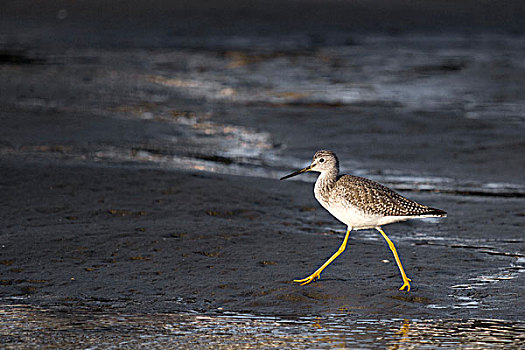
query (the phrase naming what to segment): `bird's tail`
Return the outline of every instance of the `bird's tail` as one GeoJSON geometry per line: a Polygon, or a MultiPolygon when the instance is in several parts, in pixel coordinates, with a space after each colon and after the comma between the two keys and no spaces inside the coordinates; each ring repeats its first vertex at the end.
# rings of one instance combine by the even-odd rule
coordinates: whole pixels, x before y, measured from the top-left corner
{"type": "Polygon", "coordinates": [[[425,212],[421,215],[424,215],[428,217],[445,217],[447,216],[447,212],[444,211],[439,209],[429,207],[427,212],[425,212]]]}

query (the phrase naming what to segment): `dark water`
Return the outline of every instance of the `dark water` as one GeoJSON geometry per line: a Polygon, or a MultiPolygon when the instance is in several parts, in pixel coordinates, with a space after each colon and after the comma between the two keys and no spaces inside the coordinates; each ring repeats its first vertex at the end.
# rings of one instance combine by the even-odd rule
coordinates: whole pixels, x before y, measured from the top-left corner
{"type": "Polygon", "coordinates": [[[132,315],[84,311],[72,314],[21,305],[10,305],[1,308],[0,333],[4,349],[49,346],[63,348],[108,349],[115,348],[124,349],[143,348],[156,349],[175,348],[262,349],[311,349],[334,348],[369,349],[517,349],[523,346],[525,339],[525,323],[499,320],[463,320],[351,319],[345,314],[305,317],[262,316],[230,313],[205,315],[196,313],[132,315]]]}

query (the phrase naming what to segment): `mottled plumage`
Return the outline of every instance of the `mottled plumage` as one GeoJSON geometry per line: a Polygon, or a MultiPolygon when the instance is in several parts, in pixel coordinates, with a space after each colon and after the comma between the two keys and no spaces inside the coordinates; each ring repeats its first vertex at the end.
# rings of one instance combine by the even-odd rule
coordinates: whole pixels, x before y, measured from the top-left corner
{"type": "Polygon", "coordinates": [[[406,276],[393,243],[382,230],[380,226],[392,223],[415,218],[436,217],[446,217],[446,212],[417,203],[374,181],[361,177],[349,175],[339,175],[339,162],[336,155],[332,151],[321,150],[314,155],[311,165],[284,177],[281,180],[309,171],[314,171],[320,173],[314,187],[314,194],[319,203],[335,217],[348,226],[347,234],[340,248],[330,259],[311,275],[304,279],[294,281],[306,284],[320,277],[321,271],[337,257],[345,248],[351,230],[375,228],[383,235],[393,253],[403,278],[404,285],[400,288],[410,290],[409,280],[406,276]]]}
{"type": "Polygon", "coordinates": [[[361,177],[349,175],[339,175],[339,163],[335,154],[330,151],[318,151],[313,158],[311,170],[320,172],[314,188],[314,193],[316,198],[322,206],[338,219],[353,229],[359,229],[372,228],[394,222],[403,221],[411,218],[441,216],[447,214],[440,210],[423,205],[408,199],[388,188],[374,181],[361,177]]]}
{"type": "Polygon", "coordinates": [[[363,210],[365,213],[377,215],[390,216],[409,216],[431,214],[436,210],[408,199],[402,196],[388,188],[374,181],[361,177],[349,175],[341,175],[337,180],[334,186],[328,190],[330,191],[329,202],[340,202],[344,201],[363,210]]]}

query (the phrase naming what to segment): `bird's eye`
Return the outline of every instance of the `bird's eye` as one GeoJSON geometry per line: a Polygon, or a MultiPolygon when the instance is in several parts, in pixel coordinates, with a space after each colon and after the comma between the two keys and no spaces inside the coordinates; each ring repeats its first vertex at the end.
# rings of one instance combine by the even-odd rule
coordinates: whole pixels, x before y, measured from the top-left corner
{"type": "Polygon", "coordinates": [[[322,158],[318,160],[320,161],[318,162],[323,163],[324,162],[324,158],[322,158]]]}

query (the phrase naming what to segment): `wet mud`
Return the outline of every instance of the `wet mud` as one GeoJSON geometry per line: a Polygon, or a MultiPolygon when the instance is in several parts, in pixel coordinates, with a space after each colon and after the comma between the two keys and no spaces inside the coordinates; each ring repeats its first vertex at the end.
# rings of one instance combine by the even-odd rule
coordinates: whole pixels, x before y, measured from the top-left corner
{"type": "Polygon", "coordinates": [[[94,347],[191,347],[196,343],[221,347],[299,348],[341,346],[371,348],[422,346],[449,348],[518,348],[523,342],[525,249],[524,76],[523,5],[512,0],[495,9],[490,3],[437,4],[378,7],[348,2],[301,3],[286,2],[273,6],[258,1],[248,8],[234,0],[213,10],[199,1],[191,5],[124,2],[128,7],[114,7],[102,2],[52,4],[17,1],[3,4],[0,28],[0,291],[1,335],[10,348],[53,343],[62,348],[84,341],[94,347]],[[398,290],[402,281],[387,245],[376,231],[353,232],[347,250],[325,270],[321,280],[303,287],[291,281],[309,275],[338,248],[346,228],[318,205],[312,194],[314,175],[283,182],[276,179],[306,165],[317,149],[331,149],[340,156],[342,171],[376,180],[417,201],[449,212],[446,219],[415,220],[383,227],[395,243],[413,287],[409,293],[398,290]]]}
{"type": "Polygon", "coordinates": [[[2,190],[10,203],[3,203],[2,220],[6,224],[2,233],[2,299],[75,308],[81,306],[120,309],[124,311],[231,311],[296,315],[343,312],[358,316],[428,317],[437,318],[464,317],[492,317],[496,311],[503,319],[520,319],[523,287],[520,281],[524,267],[522,233],[517,229],[523,219],[522,199],[494,198],[482,202],[478,198],[436,193],[409,193],[410,198],[447,209],[453,214],[444,220],[417,221],[387,226],[386,231],[396,243],[413,287],[410,293],[398,291],[401,281],[390,251],[379,235],[372,231],[353,232],[348,249],[323,275],[321,281],[301,287],[291,281],[309,274],[339,247],[344,227],[317,206],[308,183],[212,174],[115,167],[59,166],[36,162],[3,162],[2,190]],[[488,236],[488,226],[498,230],[498,236],[488,236]],[[493,216],[495,205],[502,214],[493,216]],[[31,172],[26,172],[26,164],[31,164],[31,172]],[[490,224],[481,219],[490,216],[490,224]]]}

